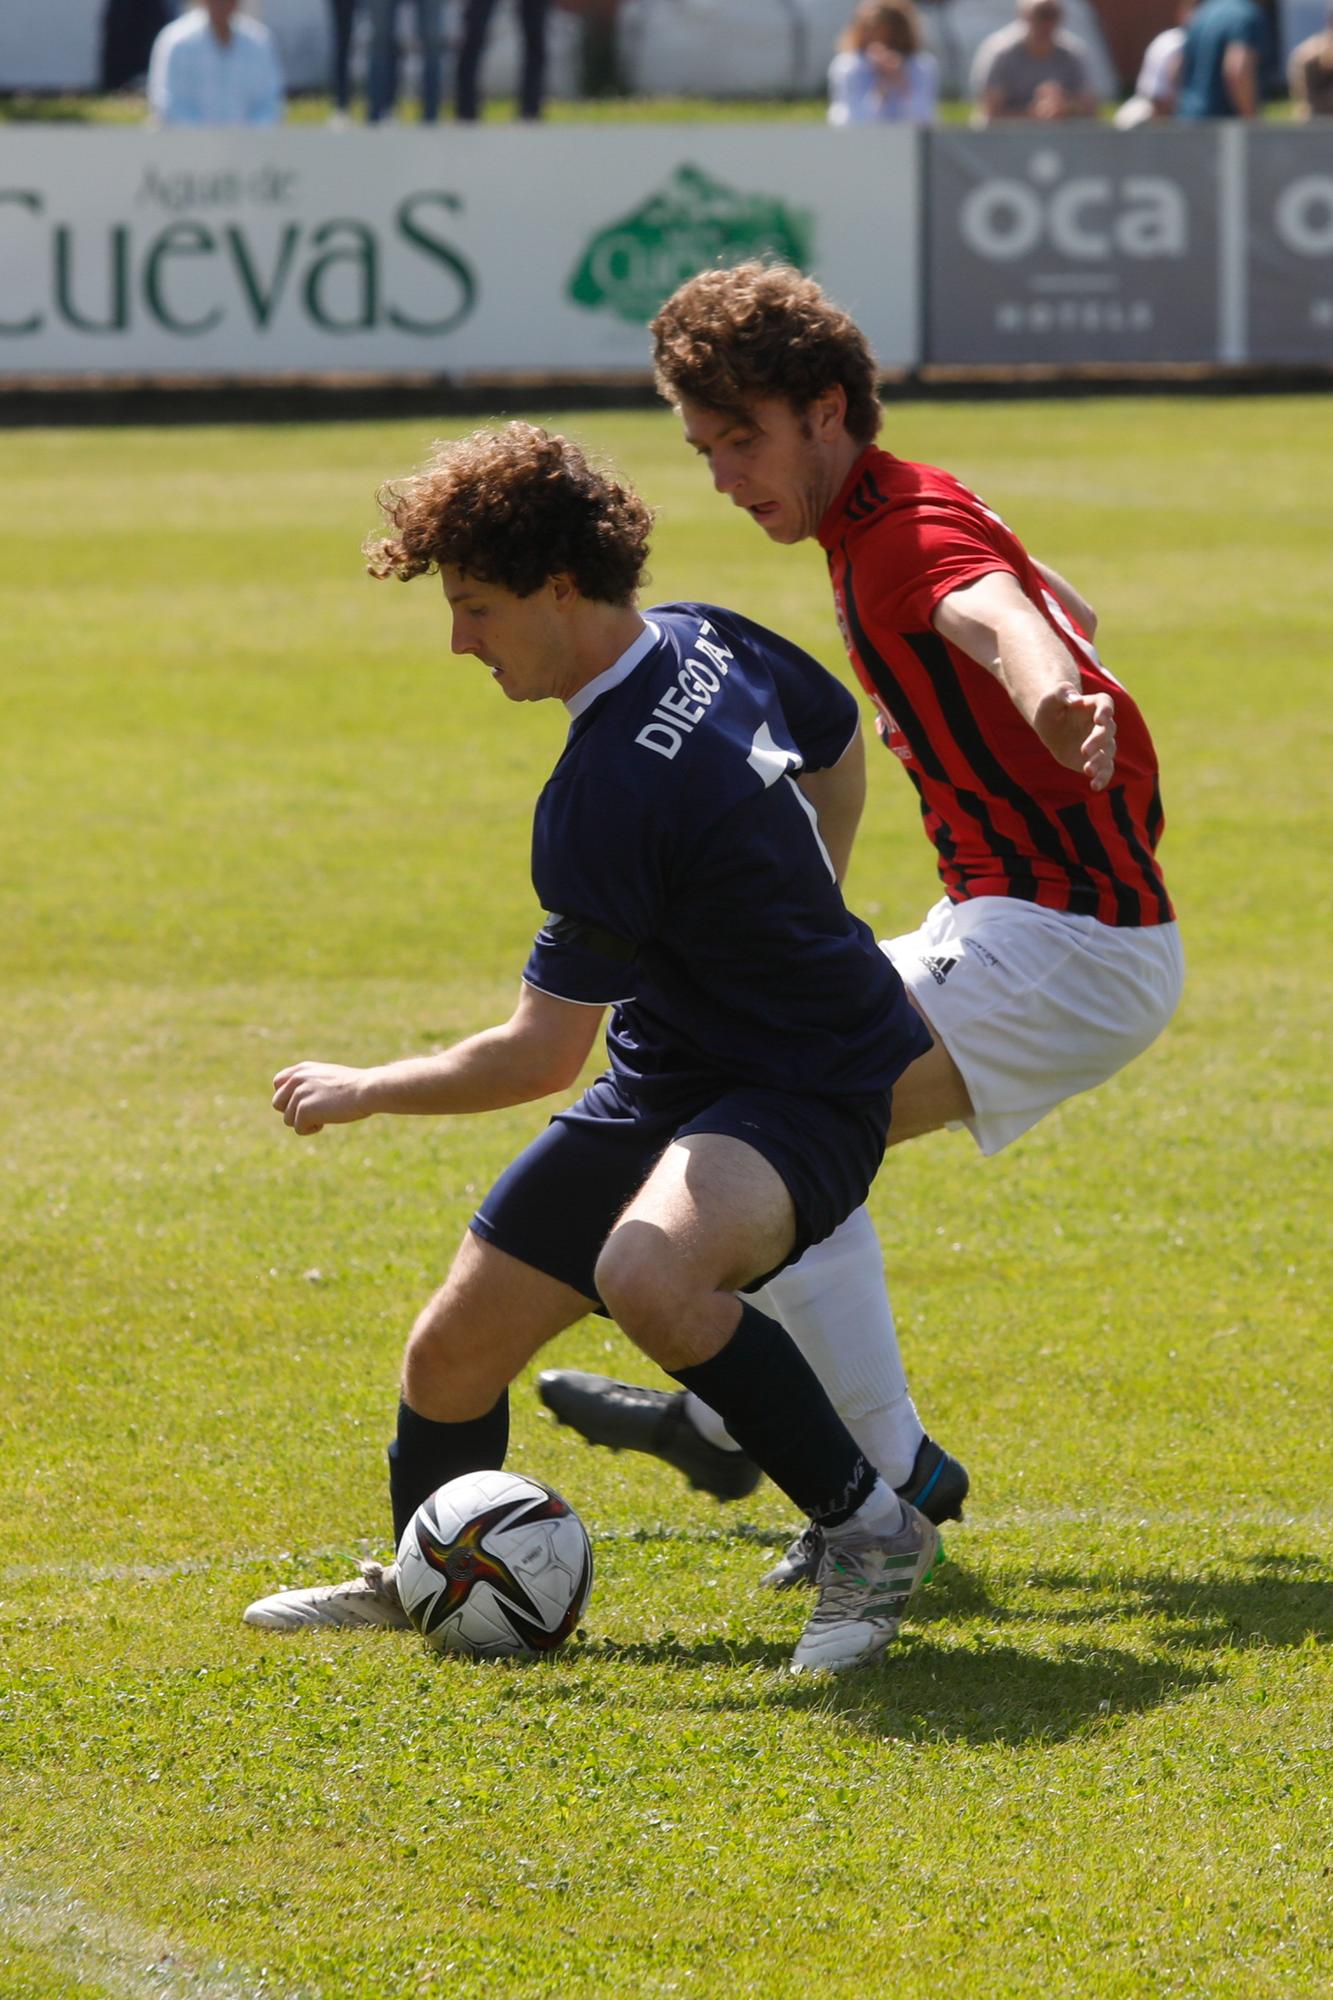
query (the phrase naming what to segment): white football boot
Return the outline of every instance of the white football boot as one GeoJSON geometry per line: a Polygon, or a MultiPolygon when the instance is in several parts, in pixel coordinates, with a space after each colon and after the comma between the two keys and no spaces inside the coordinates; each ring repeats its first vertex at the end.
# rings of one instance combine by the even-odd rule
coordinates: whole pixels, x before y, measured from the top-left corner
{"type": "Polygon", "coordinates": [[[319,1627],[408,1629],[411,1624],[398,1596],[395,1566],[368,1561],[361,1563],[359,1576],[337,1584],[285,1590],[252,1602],[242,1615],[245,1623],[268,1630],[287,1631],[319,1627]]]}
{"type": "Polygon", "coordinates": [[[789,1663],[793,1674],[819,1670],[839,1672],[874,1662],[897,1635],[910,1598],[944,1556],[937,1527],[909,1503],[903,1502],[904,1525],[891,1538],[825,1532],[816,1581],[817,1603],[789,1663]]]}

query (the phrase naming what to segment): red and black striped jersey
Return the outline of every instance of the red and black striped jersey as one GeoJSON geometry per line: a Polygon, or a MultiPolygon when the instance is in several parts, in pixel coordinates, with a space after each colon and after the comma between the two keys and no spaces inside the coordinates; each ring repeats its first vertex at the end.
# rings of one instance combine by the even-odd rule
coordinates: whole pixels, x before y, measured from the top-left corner
{"type": "Polygon", "coordinates": [[[926,832],[937,850],[941,877],[952,901],[997,894],[1089,916],[1113,926],[1148,926],[1172,920],[1174,913],[1154,854],[1164,824],[1156,755],[1142,714],[1061,604],[1052,596],[1024,548],[1003,522],[953,476],[872,447],[862,454],[821,525],[841,630],[854,668],[878,708],[880,734],[903,764],[918,793],[926,832]],[[942,598],[996,570],[1012,573],[1071,652],[1086,691],[1110,691],[1115,701],[1117,740],[1115,776],[1104,793],[1094,793],[1081,773],[1064,769],[1046,749],[995,677],[935,632],[931,616],[942,598]]]}

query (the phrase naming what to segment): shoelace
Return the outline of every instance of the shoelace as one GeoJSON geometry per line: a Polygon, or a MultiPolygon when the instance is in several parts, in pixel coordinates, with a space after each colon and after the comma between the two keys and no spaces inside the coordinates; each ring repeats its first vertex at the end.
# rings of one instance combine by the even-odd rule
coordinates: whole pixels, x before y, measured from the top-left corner
{"type": "Polygon", "coordinates": [[[889,1578],[871,1568],[854,1546],[843,1546],[827,1557],[818,1577],[819,1602],[811,1623],[852,1616],[862,1618],[887,1612],[891,1615],[896,1605],[908,1595],[907,1585],[901,1577],[889,1578]]]}
{"type": "Polygon", "coordinates": [[[372,1560],[363,1560],[360,1565],[362,1580],[375,1596],[396,1606],[400,1603],[395,1576],[389,1576],[388,1566],[372,1560]]]}
{"type": "Polygon", "coordinates": [[[822,1552],[824,1541],[823,1530],[813,1522],[807,1526],[790,1546],[788,1552],[788,1560],[794,1563],[808,1563],[812,1558],[817,1561],[822,1552]]]}
{"type": "Polygon", "coordinates": [[[817,1580],[820,1596],[815,1618],[821,1622],[828,1619],[840,1619],[851,1614],[864,1614],[866,1607],[866,1594],[873,1584],[873,1579],[858,1559],[854,1550],[846,1549],[826,1556],[817,1580]]]}

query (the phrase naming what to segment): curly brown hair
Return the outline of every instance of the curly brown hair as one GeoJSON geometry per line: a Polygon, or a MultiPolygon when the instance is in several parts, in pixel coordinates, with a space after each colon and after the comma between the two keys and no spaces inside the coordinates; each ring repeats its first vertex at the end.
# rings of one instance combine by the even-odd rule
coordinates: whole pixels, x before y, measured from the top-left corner
{"type": "Polygon", "coordinates": [[[876,364],[864,335],[849,316],[826,296],[817,283],[792,267],[753,261],[732,268],[706,270],[682,284],[651,321],[658,392],[675,405],[684,397],[721,413],[741,417],[755,399],[782,398],[800,415],[822,391],[841,383],[847,394],[846,430],[861,445],[873,441],[883,416],[876,392],[876,364]]]}
{"type": "Polygon", "coordinates": [[[612,605],[630,604],[643,577],[653,513],[631,488],[592,464],[572,440],[527,423],[513,422],[499,430],[480,430],[459,441],[436,444],[425,469],[380,487],[376,500],[395,533],[363,544],[370,574],[407,581],[447,566],[526,598],[553,575],[570,574],[583,597],[612,605]]]}

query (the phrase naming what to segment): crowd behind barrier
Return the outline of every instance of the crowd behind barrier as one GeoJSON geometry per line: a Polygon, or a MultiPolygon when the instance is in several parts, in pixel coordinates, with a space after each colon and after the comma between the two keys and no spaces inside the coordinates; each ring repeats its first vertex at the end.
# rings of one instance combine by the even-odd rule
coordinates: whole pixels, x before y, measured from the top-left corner
{"type": "Polygon", "coordinates": [[[977,126],[1015,117],[1054,123],[1110,111],[1139,70],[1138,85],[1114,116],[1119,127],[1169,115],[1250,115],[1262,95],[1290,92],[1295,117],[1325,116],[1333,93],[1333,34],[1325,0],[1039,0],[618,0],[43,0],[42,10],[0,10],[0,103],[17,86],[72,80],[110,93],[144,88],[154,41],[172,26],[187,68],[210,73],[211,122],[266,122],[229,77],[256,39],[269,47],[291,95],[326,97],[332,125],[410,118],[476,120],[488,95],[513,96],[521,119],[539,118],[548,95],[827,95],[829,123],[933,122],[940,101],[969,102],[977,126]],[[1231,65],[1249,43],[1249,74],[1234,79],[1231,65]]]}
{"type": "MultiPolygon", "coordinates": [[[[1091,0],[637,0],[43,0],[48,49],[59,25],[50,14],[74,7],[99,15],[101,88],[132,89],[151,69],[149,101],[159,122],[271,123],[284,84],[295,92],[328,94],[333,125],[349,124],[359,96],[369,124],[392,119],[404,96],[419,96],[419,120],[433,124],[450,96],[455,119],[475,122],[488,93],[513,94],[521,119],[540,118],[545,97],[629,85],[626,94],[800,92],[824,86],[830,124],[933,122],[941,98],[970,98],[972,123],[981,126],[1018,118],[1053,124],[1098,115],[1130,82],[1111,77],[1104,25],[1116,22],[1118,57],[1139,63],[1138,83],[1113,120],[1124,129],[1151,118],[1255,116],[1264,96],[1288,88],[1297,117],[1323,116],[1333,94],[1333,32],[1324,0],[1139,0],[1116,11],[1091,0]],[[1138,42],[1126,41],[1127,13],[1138,20],[1138,42]],[[693,75],[678,73],[682,55],[695,64],[693,75]]],[[[15,24],[31,41],[33,18],[0,15],[0,98],[15,62],[15,24]]]]}
{"type": "MultiPolygon", "coordinates": [[[[808,97],[823,94],[832,58],[849,24],[856,0],[255,0],[243,2],[273,32],[291,92],[333,94],[347,110],[353,92],[382,100],[386,67],[405,57],[411,80],[425,94],[436,48],[442,48],[446,98],[469,38],[484,43],[483,84],[487,93],[516,94],[532,37],[532,15],[544,12],[549,91],[555,96],[616,88],[629,94],[808,97]],[[489,33],[473,24],[490,14],[489,33]]],[[[153,36],[188,0],[41,0],[41,5],[0,8],[0,90],[89,91],[122,88],[144,73],[153,36]]],[[[1016,0],[915,0],[926,49],[936,62],[943,97],[965,98],[979,45],[1011,20],[1016,0]]],[[[1062,28],[1082,46],[1099,99],[1121,94],[1110,45],[1125,68],[1124,40],[1171,0],[1062,0],[1062,28]]],[[[1316,0],[1262,0],[1300,16],[1306,34],[1320,24],[1307,13],[1316,0]]],[[[1150,29],[1143,25],[1135,63],[1150,29]]]]}

